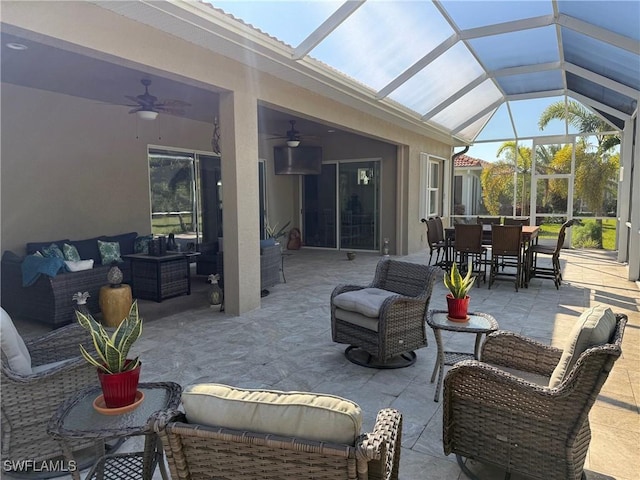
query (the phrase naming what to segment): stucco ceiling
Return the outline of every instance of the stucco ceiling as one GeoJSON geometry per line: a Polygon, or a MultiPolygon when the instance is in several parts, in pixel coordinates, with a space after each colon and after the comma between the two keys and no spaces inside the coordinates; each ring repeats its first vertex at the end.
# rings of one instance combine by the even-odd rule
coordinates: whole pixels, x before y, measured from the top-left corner
{"type": "MultiPolygon", "coordinates": [[[[0,38],[2,51],[0,72],[2,82],[96,101],[96,108],[118,108],[124,116],[129,113],[131,101],[124,96],[137,96],[145,91],[140,79],[151,79],[150,93],[162,100],[181,100],[190,104],[184,111],[183,117],[211,124],[218,110],[219,92],[211,85],[199,85],[194,80],[132,64],[124,66],[122,59],[115,58],[111,59],[99,58],[92,52],[79,52],[77,46],[65,45],[56,40],[3,24],[0,38]],[[26,50],[9,49],[8,44],[26,45],[26,50]]],[[[259,132],[267,137],[284,135],[290,127],[290,120],[296,120],[295,128],[306,138],[319,139],[329,134],[327,130],[336,129],[311,119],[302,117],[293,112],[281,111],[261,106],[258,113],[259,132]]]]}

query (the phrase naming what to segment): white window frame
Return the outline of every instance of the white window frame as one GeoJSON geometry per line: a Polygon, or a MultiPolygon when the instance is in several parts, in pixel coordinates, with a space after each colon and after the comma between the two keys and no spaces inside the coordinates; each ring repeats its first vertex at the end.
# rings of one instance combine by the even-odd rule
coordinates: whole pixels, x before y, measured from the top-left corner
{"type": "Polygon", "coordinates": [[[445,159],[426,153],[420,153],[420,205],[419,212],[420,218],[426,218],[443,215],[443,197],[444,171],[445,159]],[[432,172],[433,166],[437,166],[437,177],[433,183],[432,172]],[[431,197],[434,192],[436,201],[431,203],[431,197]]]}

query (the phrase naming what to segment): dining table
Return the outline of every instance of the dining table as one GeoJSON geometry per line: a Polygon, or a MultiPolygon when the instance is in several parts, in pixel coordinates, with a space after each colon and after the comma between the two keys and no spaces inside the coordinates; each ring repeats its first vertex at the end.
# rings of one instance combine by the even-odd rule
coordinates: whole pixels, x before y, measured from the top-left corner
{"type": "MultiPolygon", "coordinates": [[[[528,288],[530,277],[533,258],[529,248],[530,245],[537,244],[540,227],[536,225],[524,225],[522,228],[522,248],[524,263],[524,272],[522,286],[528,288]]],[[[454,246],[455,238],[455,228],[453,227],[445,227],[445,258],[444,263],[446,271],[449,272],[453,261],[455,258],[454,246]]],[[[491,246],[491,224],[483,225],[483,245],[491,246]]]]}

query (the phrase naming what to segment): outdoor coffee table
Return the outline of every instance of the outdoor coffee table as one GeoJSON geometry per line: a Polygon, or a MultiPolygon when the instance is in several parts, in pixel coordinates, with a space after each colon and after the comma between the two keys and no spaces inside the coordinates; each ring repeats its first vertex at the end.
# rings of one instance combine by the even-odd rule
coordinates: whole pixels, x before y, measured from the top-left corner
{"type": "MultiPolygon", "coordinates": [[[[101,394],[101,388],[97,386],[83,389],[62,403],[48,424],[48,433],[59,441],[67,461],[74,461],[72,450],[67,441],[75,439],[95,439],[98,459],[87,475],[86,479],[136,479],[151,480],[157,463],[163,479],[169,480],[165,467],[162,448],[158,436],[148,427],[148,418],[157,411],[179,407],[182,389],[179,384],[168,382],[164,383],[140,383],[137,389],[144,393],[144,400],[134,411],[118,415],[104,415],[96,411],[93,406],[94,399],[101,394]],[[104,443],[105,439],[124,438],[145,434],[144,452],[105,454],[104,443]]],[[[72,472],[73,480],[80,480],[80,472],[76,470],[72,472]]]]}
{"type": "Polygon", "coordinates": [[[438,379],[435,392],[434,401],[438,402],[443,379],[444,365],[453,365],[457,362],[468,359],[479,359],[479,355],[482,337],[483,334],[487,334],[497,330],[499,328],[496,320],[489,314],[477,312],[468,312],[469,320],[465,322],[456,322],[448,320],[448,312],[445,310],[429,310],[427,318],[427,324],[433,329],[437,347],[437,358],[431,378],[431,384],[435,379],[436,373],[438,373],[438,379]],[[476,333],[474,353],[445,351],[443,347],[441,335],[441,330],[466,333],[476,333]]]}

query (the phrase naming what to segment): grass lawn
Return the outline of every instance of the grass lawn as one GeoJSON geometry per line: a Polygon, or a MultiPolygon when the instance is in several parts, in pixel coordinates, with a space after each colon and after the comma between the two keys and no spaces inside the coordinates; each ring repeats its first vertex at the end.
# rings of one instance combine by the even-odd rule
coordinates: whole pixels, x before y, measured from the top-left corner
{"type": "MultiPolygon", "coordinates": [[[[603,250],[615,250],[616,225],[616,219],[603,219],[602,234],[603,250]]],[[[546,239],[556,239],[560,230],[561,224],[555,223],[545,223],[540,226],[539,238],[546,239]]],[[[594,220],[582,220],[585,222],[594,220]]],[[[577,225],[571,228],[579,228],[577,225]]]]}

